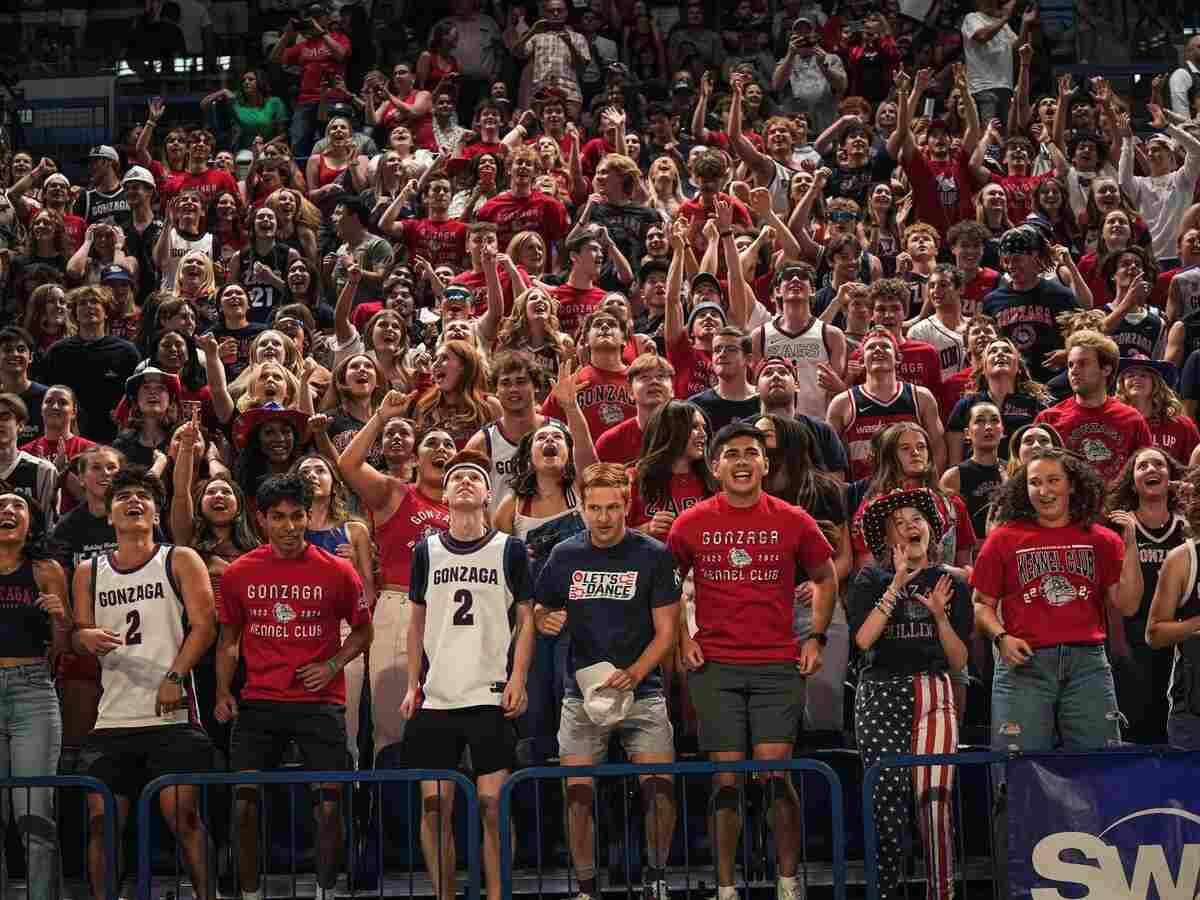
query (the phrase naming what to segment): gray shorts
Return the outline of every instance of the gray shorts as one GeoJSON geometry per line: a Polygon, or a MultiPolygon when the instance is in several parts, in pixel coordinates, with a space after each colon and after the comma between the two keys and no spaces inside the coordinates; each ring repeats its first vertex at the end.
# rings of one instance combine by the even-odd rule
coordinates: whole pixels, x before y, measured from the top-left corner
{"type": "Polygon", "coordinates": [[[635,700],[627,716],[621,722],[608,726],[598,726],[586,715],[581,698],[563,697],[558,739],[560,757],[573,756],[587,757],[597,764],[606,759],[610,736],[616,729],[627,755],[656,754],[674,754],[673,728],[670,721],[665,697],[652,696],[635,700]]]}
{"type": "Polygon", "coordinates": [[[704,752],[747,752],[747,733],[751,747],[769,743],[794,743],[805,700],[805,680],[793,662],[756,665],[743,665],[706,662],[703,667],[688,675],[688,689],[697,713],[700,749],[704,752]]]}

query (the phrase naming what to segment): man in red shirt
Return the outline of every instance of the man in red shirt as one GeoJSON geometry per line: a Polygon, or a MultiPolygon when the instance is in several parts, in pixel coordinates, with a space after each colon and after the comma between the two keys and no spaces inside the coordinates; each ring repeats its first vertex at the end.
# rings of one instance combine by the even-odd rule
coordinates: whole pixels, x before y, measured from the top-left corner
{"type": "MultiPolygon", "coordinates": [[[[941,396],[942,386],[941,362],[937,349],[928,343],[906,338],[903,329],[906,313],[910,300],[909,286],[902,280],[894,278],[878,280],[870,285],[870,293],[873,309],[873,321],[877,327],[886,329],[895,339],[899,352],[898,377],[903,380],[928,389],[935,398],[941,396]]],[[[861,363],[864,357],[863,346],[850,356],[850,363],[861,363]]],[[[864,381],[862,376],[855,381],[864,381]]]]}
{"type": "Polygon", "coordinates": [[[514,234],[521,231],[534,231],[540,234],[548,248],[568,234],[569,219],[565,206],[557,199],[533,189],[533,182],[538,173],[539,160],[535,150],[527,146],[518,148],[509,156],[510,189],[488,200],[476,213],[476,221],[492,222],[497,225],[500,247],[506,247],[514,234]]]}
{"type": "Polygon", "coordinates": [[[502,264],[497,268],[504,301],[504,315],[511,314],[515,294],[525,290],[529,285],[529,276],[522,267],[515,267],[520,283],[515,285],[509,266],[505,262],[509,257],[500,255],[496,224],[488,222],[476,222],[468,227],[466,245],[470,260],[470,268],[456,275],[450,282],[450,286],[460,286],[470,291],[474,297],[474,316],[483,316],[488,308],[486,277],[484,271],[484,258],[495,256],[502,264]]]}
{"type": "Polygon", "coordinates": [[[468,227],[462,220],[449,218],[448,211],[452,193],[451,180],[441,175],[436,175],[428,181],[421,197],[427,214],[426,218],[398,219],[399,210],[407,203],[404,193],[399,193],[383,214],[379,223],[379,230],[382,235],[403,243],[408,249],[410,258],[417,257],[425,259],[434,267],[445,265],[460,269],[466,254],[466,241],[468,227]]]}
{"type": "Polygon", "coordinates": [[[690,176],[699,189],[694,199],[686,201],[680,205],[675,219],[687,222],[689,229],[689,240],[698,258],[703,254],[707,241],[702,232],[704,224],[708,219],[717,217],[716,203],[718,199],[730,204],[732,208],[732,224],[740,228],[752,228],[752,221],[749,211],[741,201],[720,190],[726,179],[728,166],[726,157],[720,151],[709,149],[699,152],[690,164],[690,176]]]}
{"type": "Polygon", "coordinates": [[[934,226],[944,237],[955,224],[973,215],[973,193],[967,177],[968,151],[961,148],[954,153],[948,124],[943,119],[932,119],[927,126],[924,152],[917,145],[911,134],[911,119],[930,83],[929,70],[922,70],[917,73],[908,103],[900,105],[897,129],[902,132],[901,163],[913,189],[913,200],[918,220],[934,226]]]}
{"type": "MultiPolygon", "coordinates": [[[[667,540],[682,577],[694,572],[696,633],[681,624],[681,656],[689,672],[688,685],[698,718],[700,747],[715,762],[740,761],[747,757],[746,734],[754,760],[790,759],[804,701],[805,677],[819,671],[837,590],[832,550],[809,513],[767,494],[762,487],[768,468],[765,435],[747,423],[733,423],[721,429],[714,438],[709,460],[722,492],[683,511],[672,525],[667,540]],[[805,580],[812,581],[812,634],[798,650],[793,628],[794,587],[805,580]]],[[[714,778],[713,846],[717,859],[718,900],[735,899],[734,866],[740,825],[737,773],[719,772],[714,778]]],[[[791,900],[799,896],[796,878],[800,847],[800,806],[790,777],[775,773],[774,814],[779,877],[776,898],[791,900]]]]}
{"type": "Polygon", "coordinates": [[[289,134],[289,140],[294,157],[302,159],[309,155],[315,139],[317,110],[321,100],[322,87],[346,76],[346,65],[351,52],[351,41],[346,35],[330,30],[334,22],[325,6],[319,3],[311,3],[306,10],[304,19],[290,19],[284,33],[273,49],[269,60],[275,65],[301,66],[300,93],[294,108],[289,134]],[[297,31],[302,39],[297,42],[297,31]]]}
{"type": "Polygon", "coordinates": [[[946,234],[946,240],[959,270],[963,273],[964,283],[961,294],[962,313],[968,320],[981,311],[983,298],[995,289],[999,283],[1000,273],[996,270],[981,266],[986,244],[992,237],[983,225],[973,220],[963,220],[952,226],[946,234]]]}
{"type": "MultiPolygon", "coordinates": [[[[310,544],[305,537],[313,491],[305,478],[293,474],[268,477],[256,493],[257,516],[269,543],[239,557],[222,575],[218,614],[222,626],[216,664],[216,718],[222,722],[234,721],[231,740],[231,767],[235,772],[276,769],[291,742],[296,742],[309,769],[337,771],[347,767],[346,686],[343,669],[370,645],[372,634],[369,607],[359,575],[348,561],[310,544]],[[237,701],[231,690],[239,657],[245,661],[246,680],[237,701]],[[352,627],[344,641],[340,638],[343,620],[352,627]]],[[[312,784],[319,798],[314,807],[317,835],[317,898],[332,898],[338,872],[337,857],[343,842],[339,784],[312,784]]],[[[247,785],[237,790],[236,808],[240,842],[239,877],[241,894],[259,896],[257,790],[247,785]]]]}
{"type": "MultiPolygon", "coordinates": [[[[506,148],[502,145],[500,131],[502,120],[502,114],[498,105],[489,98],[485,98],[475,109],[475,120],[478,133],[475,140],[462,146],[456,159],[468,161],[479,155],[490,154],[505,156],[506,148]]],[[[470,131],[461,136],[464,141],[473,135],[470,131]]]]}
{"type": "Polygon", "coordinates": [[[645,429],[649,421],[673,396],[672,383],[675,376],[675,370],[669,361],[654,353],[643,353],[626,370],[636,409],[635,415],[603,432],[594,443],[598,461],[628,465],[633,464],[640,457],[645,429]]]}
{"type": "Polygon", "coordinates": [[[160,190],[160,199],[163,210],[168,208],[176,196],[184,190],[194,190],[200,193],[205,207],[211,204],[219,193],[228,192],[239,197],[237,183],[228,172],[210,167],[208,163],[215,140],[209,131],[198,129],[189,133],[187,139],[187,172],[168,176],[160,190]]]}
{"type": "MultiPolygon", "coordinates": [[[[580,369],[576,376],[578,402],[594,441],[608,429],[636,415],[637,408],[629,389],[626,369],[622,362],[622,351],[628,336],[624,322],[606,309],[593,311],[584,321],[580,332],[582,341],[587,345],[590,364],[580,369]]],[[[552,393],[540,407],[539,412],[559,421],[566,421],[566,414],[552,393]]]]}
{"type": "Polygon", "coordinates": [[[1109,387],[1120,363],[1118,345],[1109,337],[1093,330],[1082,330],[1074,333],[1067,341],[1067,372],[1073,396],[1040,413],[1034,422],[1052,425],[1061,436],[1065,447],[1076,452],[1095,469],[1104,481],[1110,483],[1116,479],[1129,456],[1139,449],[1154,445],[1148,423],[1139,411],[1109,395],[1109,387]]]}
{"type": "Polygon", "coordinates": [[[606,293],[602,288],[595,286],[605,260],[604,244],[597,229],[591,228],[579,232],[564,245],[570,266],[567,281],[551,289],[551,294],[558,303],[558,318],[561,330],[568,335],[574,335],[580,322],[601,305],[606,293]]]}

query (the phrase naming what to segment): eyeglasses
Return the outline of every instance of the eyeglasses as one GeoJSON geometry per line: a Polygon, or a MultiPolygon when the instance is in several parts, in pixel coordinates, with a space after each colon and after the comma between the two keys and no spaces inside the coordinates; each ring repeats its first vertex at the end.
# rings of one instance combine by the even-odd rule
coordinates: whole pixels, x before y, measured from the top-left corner
{"type": "Polygon", "coordinates": [[[741,353],[741,346],[738,344],[715,345],[712,350],[712,356],[715,358],[720,356],[741,353]]]}

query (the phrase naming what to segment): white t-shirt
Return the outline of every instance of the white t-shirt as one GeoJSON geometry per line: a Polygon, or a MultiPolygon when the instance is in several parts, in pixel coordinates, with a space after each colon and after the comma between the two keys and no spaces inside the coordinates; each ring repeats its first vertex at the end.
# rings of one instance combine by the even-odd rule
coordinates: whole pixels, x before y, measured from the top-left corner
{"type": "Polygon", "coordinates": [[[1001,88],[1010,90],[1014,88],[1012,50],[1017,40],[1017,34],[1007,24],[986,43],[975,41],[972,36],[981,29],[995,26],[1001,19],[979,12],[972,12],[965,16],[961,30],[966,60],[968,89],[973,95],[989,89],[1001,88]]]}

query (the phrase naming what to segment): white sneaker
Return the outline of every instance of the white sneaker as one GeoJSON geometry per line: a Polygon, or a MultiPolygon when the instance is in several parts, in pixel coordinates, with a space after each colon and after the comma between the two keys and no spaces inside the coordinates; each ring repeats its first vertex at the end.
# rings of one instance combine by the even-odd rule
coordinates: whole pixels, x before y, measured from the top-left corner
{"type": "Polygon", "coordinates": [[[777,881],[776,890],[776,900],[804,900],[805,896],[804,887],[796,877],[786,877],[780,876],[777,881]]]}
{"type": "Polygon", "coordinates": [[[581,891],[571,900],[595,900],[592,895],[582,891],[581,891]]]}
{"type": "Polygon", "coordinates": [[[646,900],[670,900],[670,893],[668,884],[664,879],[654,881],[643,884],[643,895],[646,900]]]}
{"type": "Polygon", "coordinates": [[[739,900],[739,895],[735,886],[718,886],[718,892],[709,900],[739,900]]]}

